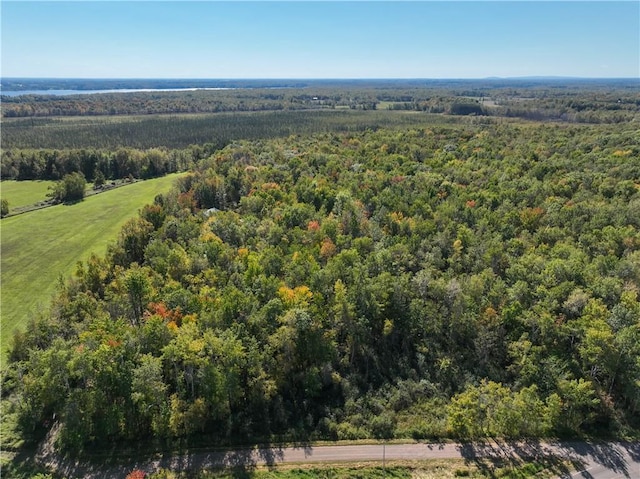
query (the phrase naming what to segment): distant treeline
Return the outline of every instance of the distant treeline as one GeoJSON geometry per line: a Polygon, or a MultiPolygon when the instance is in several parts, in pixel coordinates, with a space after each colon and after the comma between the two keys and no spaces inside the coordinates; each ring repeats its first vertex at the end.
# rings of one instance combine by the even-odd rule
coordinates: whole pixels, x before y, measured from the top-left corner
{"type": "Polygon", "coordinates": [[[496,88],[484,83],[442,86],[384,85],[377,87],[367,84],[356,86],[349,84],[333,87],[322,84],[300,87],[264,88],[245,88],[224,90],[166,91],[60,96],[45,95],[3,96],[1,111],[4,118],[79,116],[101,116],[264,111],[344,108],[360,110],[408,110],[459,115],[489,115],[515,117],[536,120],[557,120],[588,123],[616,123],[633,119],[640,109],[640,88],[632,83],[603,89],[597,84],[502,87],[496,88]]]}
{"type": "Polygon", "coordinates": [[[23,149],[38,148],[66,149],[101,148],[116,149],[122,147],[145,149],[156,147],[186,148],[190,145],[207,143],[222,144],[239,139],[257,139],[281,137],[292,135],[327,132],[375,130],[381,127],[406,126],[453,122],[461,119],[457,118],[431,115],[417,115],[413,112],[345,110],[320,110],[316,111],[282,111],[205,114],[197,115],[161,115],[64,119],[54,118],[31,118],[3,121],[1,136],[3,149],[19,148],[23,149]]]}
{"type": "Polygon", "coordinates": [[[339,132],[376,130],[382,126],[408,127],[433,123],[446,124],[446,119],[440,116],[416,115],[398,112],[337,111],[266,112],[258,114],[228,114],[167,117],[154,116],[139,118],[134,117],[116,120],[66,121],[51,119],[19,120],[4,126],[2,132],[3,149],[0,153],[0,173],[3,179],[32,180],[58,180],[71,173],[80,172],[91,182],[99,170],[107,180],[130,177],[149,178],[187,169],[232,142],[241,139],[264,139],[322,132],[339,132]]]}
{"type": "Polygon", "coordinates": [[[86,95],[55,96],[43,95],[26,95],[18,97],[9,97],[3,101],[2,115],[7,118],[22,117],[73,116],[135,115],[143,114],[190,113],[206,113],[228,111],[249,111],[295,109],[309,108],[314,105],[302,103],[295,98],[285,98],[283,93],[272,90],[243,90],[242,94],[235,90],[213,91],[203,90],[201,91],[109,93],[86,95]]]}
{"type": "Polygon", "coordinates": [[[192,146],[186,149],[172,150],[157,148],[143,150],[128,148],[119,148],[114,151],[98,149],[44,149],[2,150],[1,173],[2,179],[33,180],[58,180],[69,174],[79,172],[89,181],[93,181],[98,175],[111,180],[130,177],[141,178],[150,178],[188,169],[200,160],[209,156],[223,145],[209,143],[201,146],[192,146]]]}
{"type": "Polygon", "coordinates": [[[339,108],[362,109],[375,109],[375,105],[380,101],[402,101],[408,99],[419,101],[429,100],[431,92],[427,90],[409,90],[387,89],[382,92],[366,88],[362,89],[300,88],[263,88],[257,89],[136,92],[122,93],[83,94],[64,96],[42,95],[26,95],[14,97],[3,97],[2,107],[2,116],[6,118],[24,117],[121,115],[232,112],[240,111],[289,110],[339,108]]]}

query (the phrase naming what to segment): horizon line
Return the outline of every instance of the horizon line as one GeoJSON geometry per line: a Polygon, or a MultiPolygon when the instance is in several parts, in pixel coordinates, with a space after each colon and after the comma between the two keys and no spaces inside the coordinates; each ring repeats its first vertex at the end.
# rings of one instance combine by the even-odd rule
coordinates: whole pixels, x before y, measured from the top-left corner
{"type": "Polygon", "coordinates": [[[312,80],[327,81],[391,80],[498,80],[521,79],[551,79],[602,80],[609,79],[640,80],[640,76],[583,76],[561,75],[521,75],[519,76],[496,76],[474,77],[292,77],[172,77],[103,77],[59,76],[0,76],[0,79],[13,80],[157,80],[174,81],[178,80],[185,81],[232,81],[247,80],[254,81],[258,80],[263,81],[308,81],[312,80]]]}

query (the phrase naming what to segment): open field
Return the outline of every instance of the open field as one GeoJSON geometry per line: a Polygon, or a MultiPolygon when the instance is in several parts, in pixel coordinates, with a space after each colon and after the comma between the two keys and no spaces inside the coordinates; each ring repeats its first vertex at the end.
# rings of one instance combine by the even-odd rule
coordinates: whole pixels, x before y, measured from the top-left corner
{"type": "MultiPolygon", "coordinates": [[[[46,307],[60,276],[69,276],[73,271],[78,260],[86,259],[91,253],[104,254],[107,244],[116,237],[122,225],[144,205],[152,201],[157,194],[168,190],[179,175],[170,175],[165,177],[137,183],[87,198],[83,202],[72,205],[58,205],[26,214],[4,219],[1,224],[1,322],[2,330],[0,345],[4,354],[15,329],[22,327],[35,312],[46,307]]],[[[45,182],[32,182],[38,185],[45,182]]]]}
{"type": "Polygon", "coordinates": [[[10,211],[17,208],[33,204],[47,199],[46,194],[50,192],[49,188],[56,183],[55,181],[4,181],[0,183],[0,198],[8,200],[10,211]]]}

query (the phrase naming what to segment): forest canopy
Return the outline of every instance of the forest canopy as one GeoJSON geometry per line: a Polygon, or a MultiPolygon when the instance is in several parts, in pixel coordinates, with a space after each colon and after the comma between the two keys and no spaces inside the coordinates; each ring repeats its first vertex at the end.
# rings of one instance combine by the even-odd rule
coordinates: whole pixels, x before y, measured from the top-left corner
{"type": "Polygon", "coordinates": [[[638,427],[640,404],[640,148],[637,125],[465,124],[308,135],[234,142],[201,158],[171,194],[159,195],[125,226],[104,259],[96,256],[78,265],[75,277],[62,286],[49,311],[15,337],[2,394],[14,394],[23,432],[42,435],[56,421],[60,422],[59,447],[75,451],[107,441],[152,438],[158,442],[205,437],[218,443],[280,438],[355,439],[365,437],[536,437],[590,434],[620,434],[638,427]]]}

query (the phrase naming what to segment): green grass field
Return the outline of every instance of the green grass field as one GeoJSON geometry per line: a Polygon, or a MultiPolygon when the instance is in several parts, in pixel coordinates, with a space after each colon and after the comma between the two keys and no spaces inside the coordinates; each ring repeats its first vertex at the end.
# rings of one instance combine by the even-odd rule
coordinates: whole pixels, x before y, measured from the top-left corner
{"type": "Polygon", "coordinates": [[[0,184],[0,198],[8,200],[10,211],[16,208],[33,204],[48,199],[46,195],[50,192],[49,187],[54,185],[55,181],[2,181],[0,184]]]}
{"type": "MultiPolygon", "coordinates": [[[[103,255],[109,242],[115,239],[125,221],[136,214],[141,207],[152,202],[157,194],[168,191],[179,174],[175,174],[160,178],[136,183],[90,197],[79,203],[71,205],[59,205],[3,219],[0,223],[1,286],[0,309],[1,318],[0,360],[4,357],[15,329],[24,327],[31,315],[42,309],[46,309],[60,276],[67,277],[73,274],[77,261],[86,259],[91,253],[103,255]]],[[[37,185],[44,182],[31,182],[37,185]]]]}

